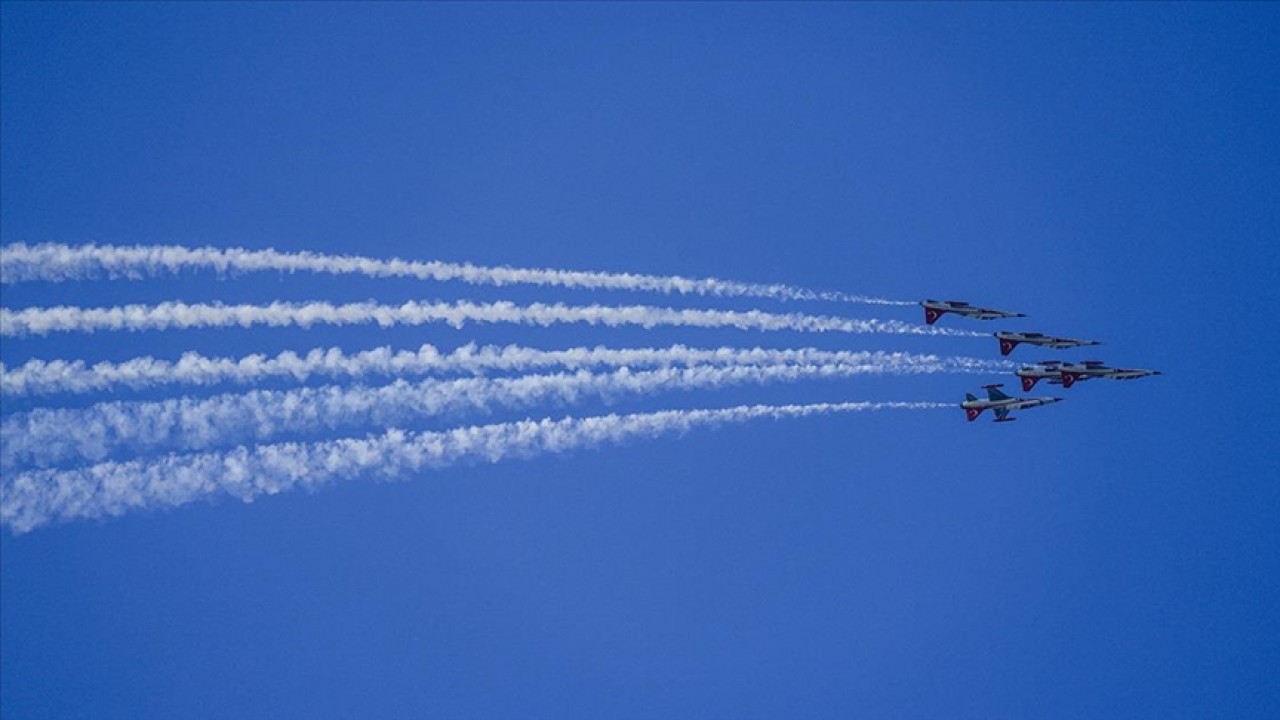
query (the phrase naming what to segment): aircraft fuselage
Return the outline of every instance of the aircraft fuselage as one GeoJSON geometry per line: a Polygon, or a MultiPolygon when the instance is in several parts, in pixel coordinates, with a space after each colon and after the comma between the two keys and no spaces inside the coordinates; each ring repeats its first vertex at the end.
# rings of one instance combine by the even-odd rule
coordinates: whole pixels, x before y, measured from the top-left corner
{"type": "Polygon", "coordinates": [[[1050,336],[1039,333],[1005,332],[996,332],[995,336],[999,340],[1001,355],[1009,355],[1018,344],[1027,344],[1058,349],[1063,349],[1096,345],[1101,345],[1099,341],[1050,336]]]}
{"type": "Polygon", "coordinates": [[[924,308],[926,324],[934,324],[943,314],[950,313],[981,320],[988,320],[1006,318],[1025,317],[1024,314],[974,306],[964,301],[940,301],[929,299],[918,303],[924,308]]]}
{"type": "Polygon", "coordinates": [[[990,409],[996,413],[996,422],[1011,422],[1014,418],[1007,417],[1012,411],[1032,408],[1059,402],[1062,398],[1050,397],[1018,398],[1006,397],[993,397],[985,400],[973,398],[968,399],[961,403],[961,407],[965,410],[968,420],[973,421],[984,411],[990,409]]]}
{"type": "Polygon", "coordinates": [[[1079,364],[1073,363],[1063,364],[1060,369],[1061,376],[1064,386],[1069,388],[1076,382],[1096,378],[1103,378],[1117,380],[1125,380],[1136,379],[1161,374],[1161,371],[1146,369],[1135,369],[1113,368],[1094,361],[1087,361],[1079,364]]]}

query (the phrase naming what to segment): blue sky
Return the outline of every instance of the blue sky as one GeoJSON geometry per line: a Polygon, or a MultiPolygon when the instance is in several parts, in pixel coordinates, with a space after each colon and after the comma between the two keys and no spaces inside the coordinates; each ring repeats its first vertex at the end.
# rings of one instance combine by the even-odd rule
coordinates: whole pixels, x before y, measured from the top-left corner
{"type": "MultiPolygon", "coordinates": [[[[391,717],[1273,717],[1280,713],[1280,552],[1275,353],[1280,176],[1278,8],[1264,4],[311,5],[4,3],[0,15],[0,241],[207,245],[774,282],[896,299],[963,298],[1031,315],[1005,324],[942,320],[947,328],[1035,330],[1104,340],[1087,352],[1015,351],[1014,360],[1093,358],[1165,371],[1163,377],[1129,383],[1088,382],[1014,424],[966,423],[959,408],[758,421],[504,463],[466,463],[390,484],[372,477],[241,503],[230,497],[0,537],[0,712],[7,717],[360,716],[391,717]]],[[[996,357],[995,339],[691,329],[426,325],[167,331],[4,337],[6,369],[33,358],[102,360],[388,346],[484,344],[813,348],[996,357]]],[[[499,300],[753,309],[920,321],[918,308],[258,273],[227,277],[194,272],[136,281],[4,284],[4,308],[164,302],[499,300]]],[[[420,428],[606,412],[854,400],[953,401],[1000,376],[942,374],[822,380],[636,396],[435,418],[420,428]]],[[[62,407],[233,390],[224,386],[5,399],[5,418],[41,405],[62,407]]]]}

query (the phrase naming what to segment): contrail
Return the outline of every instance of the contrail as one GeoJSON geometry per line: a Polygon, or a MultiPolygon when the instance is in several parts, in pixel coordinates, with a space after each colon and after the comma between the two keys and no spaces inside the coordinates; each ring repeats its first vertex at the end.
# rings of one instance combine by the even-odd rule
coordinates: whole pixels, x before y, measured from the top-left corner
{"type": "Polygon", "coordinates": [[[906,362],[943,364],[955,372],[998,372],[1012,369],[1016,364],[1008,361],[893,352],[830,351],[813,348],[780,349],[760,348],[693,348],[678,344],[661,348],[576,347],[558,350],[545,350],[515,345],[500,346],[468,344],[446,353],[427,343],[414,350],[394,350],[388,345],[349,354],[340,347],[314,348],[301,354],[286,350],[272,357],[257,353],[236,358],[207,356],[193,352],[184,353],[176,362],[145,355],[119,363],[101,362],[90,365],[81,360],[31,360],[11,370],[0,362],[0,395],[16,396],[103,391],[123,387],[138,389],[167,385],[207,386],[225,382],[247,384],[267,379],[285,379],[304,382],[314,377],[342,377],[360,379],[372,376],[392,376],[519,371],[556,367],[583,369],[602,367],[657,367],[702,365],[829,364],[887,365],[906,362]]]}
{"type": "Polygon", "coordinates": [[[545,304],[517,305],[510,302],[478,303],[463,301],[453,303],[410,301],[398,306],[365,302],[337,305],[326,302],[293,303],[277,302],[266,305],[189,304],[181,302],[89,308],[73,306],[38,307],[15,310],[0,307],[0,336],[43,335],[52,332],[130,331],[224,327],[342,325],[375,323],[383,327],[441,322],[457,328],[473,323],[507,323],[544,326],[566,323],[617,326],[731,327],[745,330],[933,335],[983,337],[983,333],[911,324],[895,320],[861,319],[804,314],[674,308],[638,305],[621,306],[545,304]]]}
{"type": "Polygon", "coordinates": [[[142,246],[39,244],[12,243],[0,251],[0,282],[9,283],[37,280],[54,282],[92,277],[135,278],[179,273],[185,270],[213,270],[221,273],[262,271],[309,272],[340,275],[353,274],[376,278],[403,277],[434,281],[459,281],[470,284],[499,286],[522,284],[568,288],[639,291],[726,297],[756,297],[783,300],[815,300],[885,305],[912,305],[916,303],[832,292],[820,292],[783,284],[755,284],[718,279],[536,268],[491,267],[435,261],[384,260],[357,256],[235,248],[194,248],[172,245],[142,246]]]}
{"type": "Polygon", "coordinates": [[[682,410],[575,418],[532,420],[465,427],[439,432],[411,432],[395,429],[373,436],[308,443],[283,443],[196,454],[171,454],[158,459],[110,462],[69,470],[37,470],[4,477],[0,486],[0,522],[17,535],[53,521],[121,515],[129,511],[179,506],[204,498],[228,495],[249,502],[262,495],[273,495],[297,487],[313,489],[338,480],[375,476],[389,479],[464,462],[492,462],[591,447],[759,418],[783,418],[890,409],[928,409],[953,407],[946,403],[918,402],[847,402],[803,405],[746,405],[720,409],[682,410]]]}
{"type": "Polygon", "coordinates": [[[721,387],[750,383],[790,382],[816,378],[844,378],[867,374],[935,373],[947,369],[939,363],[898,362],[894,364],[841,365],[699,366],[634,372],[625,367],[610,373],[577,372],[494,378],[433,379],[411,383],[401,379],[382,387],[328,386],[287,390],[260,390],[201,398],[184,397],[157,401],[104,402],[80,409],[37,409],[3,418],[0,433],[7,441],[0,446],[0,471],[22,466],[48,467],[62,464],[101,461],[125,450],[134,454],[170,450],[192,451],[315,433],[364,427],[397,427],[431,417],[468,412],[488,412],[498,408],[525,408],[544,403],[572,403],[583,397],[602,397],[721,387]]]}

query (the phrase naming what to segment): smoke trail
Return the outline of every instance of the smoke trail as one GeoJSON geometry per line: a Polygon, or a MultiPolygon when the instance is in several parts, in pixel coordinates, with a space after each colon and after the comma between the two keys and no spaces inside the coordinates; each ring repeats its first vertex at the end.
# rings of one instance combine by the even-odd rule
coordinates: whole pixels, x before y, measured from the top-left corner
{"type": "Polygon", "coordinates": [[[376,323],[383,327],[443,322],[460,329],[467,323],[508,323],[545,326],[566,323],[617,326],[731,327],[745,330],[935,335],[982,337],[981,333],[910,324],[894,320],[860,319],[787,313],[670,308],[650,306],[576,306],[537,303],[525,306],[504,302],[478,304],[466,301],[451,303],[410,301],[398,306],[366,302],[337,305],[325,302],[297,303],[276,302],[266,305],[187,304],[183,302],[91,308],[68,306],[14,310],[0,308],[0,335],[15,336],[61,332],[131,331],[220,327],[282,326],[343,325],[376,323]]]}
{"type": "Polygon", "coordinates": [[[821,350],[814,348],[780,349],[723,347],[704,349],[675,345],[663,348],[637,348],[577,347],[560,350],[543,350],[520,346],[480,346],[470,343],[445,354],[429,343],[414,350],[393,350],[389,345],[349,354],[338,347],[315,348],[301,354],[286,350],[271,358],[259,353],[236,358],[206,356],[193,352],[184,353],[176,362],[145,356],[117,363],[34,359],[10,370],[0,363],[0,394],[13,396],[102,391],[120,387],[140,389],[164,385],[212,385],[224,382],[248,384],[266,379],[281,378],[304,382],[315,376],[355,378],[459,373],[482,374],[493,371],[523,371],[552,367],[583,369],[608,366],[655,367],[702,365],[818,364],[854,364],[881,365],[908,362],[943,364],[952,372],[998,372],[1012,369],[1016,364],[1010,361],[902,353],[821,350]]]}
{"type": "Polygon", "coordinates": [[[0,257],[0,282],[11,283],[34,280],[57,281],[99,276],[135,278],[200,269],[224,272],[274,271],[355,274],[376,278],[404,277],[435,281],[459,281],[472,284],[498,286],[524,284],[570,288],[640,291],[727,297],[757,297],[784,300],[818,300],[886,305],[912,305],[916,303],[830,292],[819,292],[782,284],[752,284],[718,279],[532,268],[491,267],[433,261],[382,260],[366,257],[237,248],[165,246],[115,246],[15,243],[4,247],[0,257]]]}
{"type": "Polygon", "coordinates": [[[439,432],[407,432],[396,428],[374,436],[309,443],[284,443],[197,454],[171,454],[158,459],[110,462],[69,470],[39,470],[4,477],[0,497],[0,523],[19,534],[53,521],[121,515],[131,510],[172,507],[219,495],[230,495],[248,503],[260,495],[273,495],[297,487],[313,489],[334,481],[373,475],[391,478],[468,461],[492,462],[577,449],[759,418],[783,418],[889,409],[933,409],[953,406],[945,403],[915,402],[849,402],[777,406],[761,405],[575,418],[532,420],[466,427],[439,432]]]}
{"type": "Polygon", "coordinates": [[[46,467],[70,462],[99,461],[126,450],[137,454],[162,450],[200,450],[246,442],[263,442],[285,435],[302,436],[318,432],[355,428],[400,426],[430,417],[467,412],[488,412],[498,408],[526,408],[542,403],[572,403],[586,396],[610,398],[620,395],[719,387],[748,383],[790,382],[814,378],[844,378],[867,374],[934,373],[946,369],[938,363],[899,362],[894,364],[750,366],[667,368],[636,373],[626,368],[610,373],[579,372],[496,378],[433,379],[412,383],[401,380],[379,387],[350,387],[330,386],[289,390],[259,390],[201,398],[186,397],[156,401],[107,402],[80,409],[38,409],[4,418],[0,431],[6,441],[0,448],[0,469],[7,470],[23,465],[46,467]]]}

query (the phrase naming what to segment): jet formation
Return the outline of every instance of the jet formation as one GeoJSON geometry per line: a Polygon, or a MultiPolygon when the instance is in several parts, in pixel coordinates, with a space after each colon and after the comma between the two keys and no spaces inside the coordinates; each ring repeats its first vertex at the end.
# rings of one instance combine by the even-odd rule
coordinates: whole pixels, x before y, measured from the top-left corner
{"type": "MultiPolygon", "coordinates": [[[[1021,366],[1016,372],[1024,392],[1030,392],[1039,381],[1043,380],[1050,384],[1070,388],[1077,382],[1093,379],[1129,380],[1162,374],[1159,370],[1111,367],[1096,359],[1074,362],[1048,360],[1021,366]]],[[[983,411],[990,409],[995,416],[994,422],[1010,422],[1016,419],[1010,416],[1010,412],[1061,402],[1059,397],[1012,397],[1000,390],[1002,384],[982,385],[987,394],[985,401],[969,393],[961,404],[969,421],[976,420],[983,411]]],[[[961,301],[940,301],[927,299],[919,303],[924,309],[926,324],[932,325],[948,313],[971,319],[986,320],[1027,317],[1023,314],[977,306],[961,301]]],[[[1020,344],[1056,349],[1064,349],[1100,345],[1100,341],[1062,337],[1033,332],[996,332],[1001,356],[1008,356],[1020,344]]]]}

